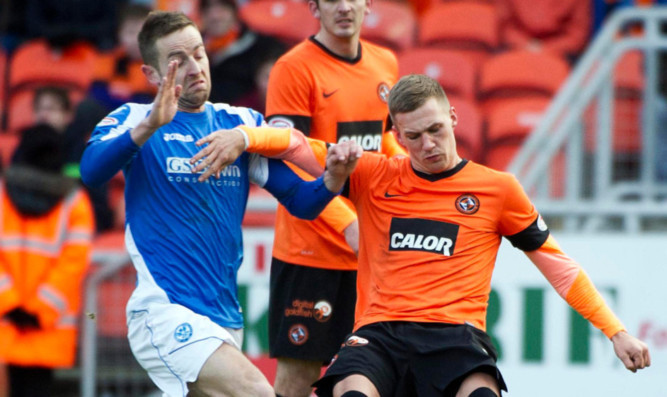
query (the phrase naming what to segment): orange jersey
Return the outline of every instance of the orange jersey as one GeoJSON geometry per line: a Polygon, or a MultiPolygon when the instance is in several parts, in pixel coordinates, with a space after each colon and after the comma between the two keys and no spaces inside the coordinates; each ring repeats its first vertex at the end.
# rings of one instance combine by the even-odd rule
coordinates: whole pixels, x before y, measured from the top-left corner
{"type": "Polygon", "coordinates": [[[358,307],[355,329],[367,324],[382,321],[411,321],[452,323],[461,324],[466,322],[485,330],[487,304],[491,286],[491,277],[502,236],[507,236],[514,245],[525,250],[534,250],[540,247],[548,237],[548,230],[517,180],[510,174],[493,170],[466,160],[451,170],[435,176],[414,172],[408,158],[392,158],[366,153],[350,178],[346,193],[358,210],[360,236],[358,281],[367,293],[365,307],[358,307]]]}
{"type": "MultiPolygon", "coordinates": [[[[268,88],[266,114],[270,124],[274,126],[293,126],[311,137],[331,143],[354,139],[366,150],[387,152],[387,147],[394,148],[392,134],[384,134],[388,112],[386,101],[391,86],[397,81],[398,71],[396,58],[391,51],[361,40],[358,58],[351,60],[336,56],[311,38],[299,44],[278,60],[271,72],[268,88]]],[[[304,221],[291,216],[282,206],[278,207],[273,252],[273,256],[283,261],[313,267],[344,270],[356,270],[356,257],[345,241],[342,231],[354,220],[354,210],[338,202],[327,207],[322,215],[313,221],[304,221]]]]}

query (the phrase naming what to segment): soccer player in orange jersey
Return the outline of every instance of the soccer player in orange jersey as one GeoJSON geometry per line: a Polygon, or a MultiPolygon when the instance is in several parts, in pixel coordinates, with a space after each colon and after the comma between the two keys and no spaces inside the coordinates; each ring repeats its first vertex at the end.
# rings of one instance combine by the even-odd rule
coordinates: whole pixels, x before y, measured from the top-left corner
{"type": "Polygon", "coordinates": [[[562,297],[576,310],[611,339],[615,352],[629,370],[634,371],[650,365],[649,351],[645,344],[629,334],[601,297],[582,268],[562,251],[514,176],[461,159],[457,154],[454,129],[459,119],[439,83],[423,75],[410,75],[399,80],[390,93],[389,106],[397,140],[407,151],[410,157],[389,159],[369,153],[364,154],[344,191],[358,209],[360,231],[359,274],[366,274],[371,285],[367,305],[355,322],[355,330],[345,343],[322,379],[316,383],[318,396],[419,396],[494,397],[507,388],[496,363],[496,352],[485,330],[486,311],[495,259],[502,237],[506,237],[514,246],[524,251],[562,297]]]}
{"type": "MultiPolygon", "coordinates": [[[[357,207],[360,232],[359,251],[359,289],[367,292],[366,302],[357,311],[353,333],[348,337],[322,379],[315,383],[317,396],[354,397],[418,396],[423,397],[497,397],[507,387],[496,364],[497,354],[486,331],[486,313],[495,258],[503,236],[525,253],[567,303],[610,339],[616,354],[628,370],[635,371],[649,366],[651,360],[647,345],[629,334],[604,301],[582,268],[563,252],[514,176],[460,158],[457,153],[454,131],[458,118],[440,85],[423,74],[404,76],[392,89],[389,98],[389,108],[397,141],[405,147],[410,157],[387,157],[373,153],[364,153],[342,191],[357,207]]],[[[201,153],[210,157],[212,173],[231,160],[225,139],[234,140],[231,152],[245,150],[269,154],[280,152],[303,137],[289,129],[270,131],[243,126],[239,137],[227,131],[217,132],[206,141],[212,143],[201,153]]]]}
{"type": "MultiPolygon", "coordinates": [[[[389,155],[403,152],[387,129],[388,110],[386,104],[389,89],[398,79],[397,59],[391,51],[360,39],[362,22],[371,5],[371,0],[309,0],[311,13],[320,21],[320,29],[316,34],[300,43],[277,61],[270,74],[265,115],[270,125],[295,127],[310,137],[332,143],[354,140],[366,150],[383,152],[389,155]]],[[[337,199],[315,221],[302,221],[290,215],[281,205],[278,209],[272,257],[269,314],[269,335],[270,355],[278,359],[277,372],[274,386],[277,394],[290,397],[308,397],[312,390],[311,384],[320,376],[323,363],[328,363],[352,329],[356,298],[357,259],[355,253],[359,237],[355,211],[347,200],[337,199]]]]}

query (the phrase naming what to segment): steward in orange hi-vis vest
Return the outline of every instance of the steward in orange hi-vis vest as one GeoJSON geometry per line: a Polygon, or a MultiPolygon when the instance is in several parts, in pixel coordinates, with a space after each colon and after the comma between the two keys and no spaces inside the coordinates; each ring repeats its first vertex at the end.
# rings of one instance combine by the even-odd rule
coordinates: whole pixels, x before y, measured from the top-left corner
{"type": "Polygon", "coordinates": [[[21,142],[11,166],[6,170],[0,184],[0,360],[10,365],[25,367],[70,367],[75,363],[78,315],[81,307],[82,281],[88,267],[94,223],[92,208],[88,198],[76,181],[51,171],[54,162],[42,149],[46,146],[33,142],[41,137],[38,130],[32,129],[29,143],[21,142]]]}

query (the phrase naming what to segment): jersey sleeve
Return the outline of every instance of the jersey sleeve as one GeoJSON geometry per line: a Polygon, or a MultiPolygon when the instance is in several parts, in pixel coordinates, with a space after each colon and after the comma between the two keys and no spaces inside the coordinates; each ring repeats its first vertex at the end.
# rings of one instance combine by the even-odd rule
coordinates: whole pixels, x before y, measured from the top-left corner
{"type": "Polygon", "coordinates": [[[550,236],[544,244],[536,250],[525,253],[538,268],[560,296],[574,309],[609,338],[626,328],[608,306],[582,267],[563,252],[554,238],[550,236]]]}
{"type": "Polygon", "coordinates": [[[515,247],[525,251],[531,251],[540,247],[547,239],[549,235],[549,231],[547,227],[516,178],[514,176],[508,175],[506,180],[507,182],[503,187],[506,194],[498,225],[499,233],[507,238],[515,247]]]}
{"type": "Polygon", "coordinates": [[[299,218],[310,220],[314,220],[338,193],[329,191],[324,183],[322,175],[313,181],[305,181],[292,171],[286,164],[279,160],[265,158],[254,154],[250,160],[250,179],[268,191],[293,215],[299,218]]]}
{"type": "Polygon", "coordinates": [[[311,90],[301,71],[297,71],[290,62],[282,61],[278,61],[271,70],[267,89],[266,110],[267,121],[271,125],[281,127],[292,127],[302,131],[305,135],[309,135],[310,131],[311,118],[312,112],[310,107],[311,101],[311,90]]]}
{"type": "Polygon", "coordinates": [[[81,160],[80,168],[82,181],[88,186],[98,186],[108,181],[119,171],[129,164],[141,148],[132,140],[129,132],[147,115],[147,105],[133,106],[126,104],[111,113],[96,125],[81,160]]]}

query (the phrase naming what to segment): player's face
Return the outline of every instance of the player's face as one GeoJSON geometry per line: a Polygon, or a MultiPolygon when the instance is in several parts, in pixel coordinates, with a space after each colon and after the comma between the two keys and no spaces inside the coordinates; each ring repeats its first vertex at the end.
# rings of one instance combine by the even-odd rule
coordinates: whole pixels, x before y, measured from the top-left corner
{"type": "Polygon", "coordinates": [[[176,75],[176,84],[182,85],[182,91],[178,101],[179,110],[200,110],[209,97],[211,88],[209,63],[200,32],[192,25],[156,40],[156,45],[159,55],[160,77],[165,76],[169,62],[174,60],[178,61],[178,67],[176,75]]]}
{"type": "Polygon", "coordinates": [[[396,114],[394,118],[394,132],[397,140],[408,152],[412,165],[417,170],[429,174],[439,173],[454,168],[461,160],[456,151],[456,144],[454,134],[454,128],[457,122],[457,116],[453,107],[446,103],[435,98],[430,98],[419,108],[411,112],[396,114]]]}
{"type": "Polygon", "coordinates": [[[364,17],[369,11],[371,0],[319,0],[315,1],[311,0],[309,3],[313,15],[320,20],[320,32],[342,39],[351,38],[358,38],[360,33],[362,24],[364,17]]]}

